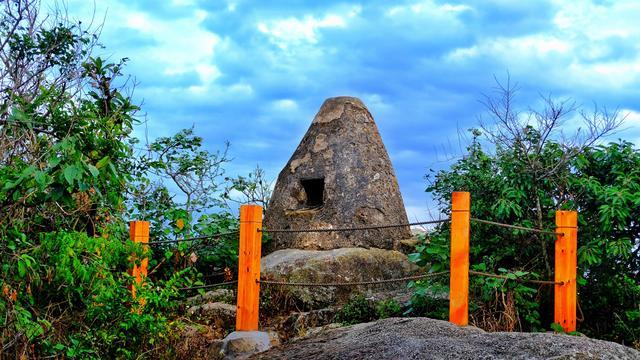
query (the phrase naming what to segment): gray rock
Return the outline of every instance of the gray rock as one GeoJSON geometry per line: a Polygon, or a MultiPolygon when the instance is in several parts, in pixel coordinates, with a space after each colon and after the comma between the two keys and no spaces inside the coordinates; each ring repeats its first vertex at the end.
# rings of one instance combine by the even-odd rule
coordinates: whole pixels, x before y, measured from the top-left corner
{"type": "Polygon", "coordinates": [[[222,339],[223,335],[219,330],[209,326],[197,324],[188,324],[183,329],[177,328],[178,333],[171,335],[176,335],[173,347],[175,359],[192,359],[196,358],[207,359],[221,359],[222,339]]]}
{"type": "MultiPolygon", "coordinates": [[[[306,250],[292,249],[280,250],[263,257],[261,261],[261,277],[264,279],[293,282],[349,282],[372,281],[396,278],[413,275],[419,271],[418,267],[408,261],[406,255],[393,250],[354,248],[342,248],[330,250],[306,250]]],[[[356,294],[373,294],[377,292],[401,289],[406,288],[406,282],[396,282],[387,284],[371,286],[325,287],[305,287],[262,285],[263,292],[273,297],[279,296],[293,301],[298,306],[308,309],[318,309],[346,302],[352,296],[356,294]],[[277,294],[278,290],[285,294],[277,294]]]]}
{"type": "Polygon", "coordinates": [[[186,303],[190,305],[196,305],[210,302],[214,302],[235,303],[235,294],[233,290],[225,289],[214,289],[216,290],[209,291],[201,295],[198,295],[187,298],[186,303]]]}
{"type": "Polygon", "coordinates": [[[276,330],[280,336],[281,339],[287,340],[287,339],[306,336],[313,328],[316,332],[320,329],[332,323],[335,317],[338,308],[326,308],[324,309],[314,310],[306,312],[293,312],[287,315],[275,319],[275,320],[270,326],[276,330]]]}
{"type": "Polygon", "coordinates": [[[192,317],[195,317],[202,322],[209,324],[215,324],[218,328],[227,329],[233,329],[235,325],[236,311],[236,306],[230,304],[218,302],[214,302],[212,303],[207,303],[200,305],[193,306],[187,309],[187,313],[192,317]]]}
{"type": "MultiPolygon", "coordinates": [[[[358,99],[350,97],[336,97],[325,101],[293,155],[279,175],[264,221],[266,229],[287,228],[295,229],[308,228],[332,229],[330,228],[404,223],[408,222],[403,202],[393,168],[373,118],[363,103],[358,99]]],[[[272,233],[272,240],[264,250],[264,254],[274,250],[290,248],[323,250],[350,247],[373,247],[385,249],[395,249],[399,240],[412,237],[409,227],[361,231],[313,233],[272,233]]]]}
{"type": "Polygon", "coordinates": [[[582,337],[547,333],[488,333],[473,327],[459,327],[444,321],[422,318],[391,318],[373,322],[324,331],[317,335],[298,340],[252,357],[254,359],[491,359],[640,359],[640,352],[616,343],[582,337]]]}
{"type": "Polygon", "coordinates": [[[221,354],[224,359],[245,359],[254,354],[268,350],[273,346],[279,345],[279,341],[277,337],[274,333],[270,333],[258,331],[234,331],[227,336],[223,341],[221,349],[221,354]]]}

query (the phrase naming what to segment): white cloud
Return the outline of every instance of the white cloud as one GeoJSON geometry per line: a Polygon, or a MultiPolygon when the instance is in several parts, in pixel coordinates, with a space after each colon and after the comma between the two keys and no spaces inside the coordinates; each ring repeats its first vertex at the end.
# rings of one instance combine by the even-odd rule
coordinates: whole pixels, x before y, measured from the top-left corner
{"type": "Polygon", "coordinates": [[[481,56],[489,56],[501,59],[523,59],[542,58],[557,54],[567,54],[573,50],[573,44],[554,36],[542,34],[537,34],[518,37],[487,38],[472,47],[455,49],[447,55],[447,59],[457,61],[464,60],[481,56]]]}
{"type": "Polygon", "coordinates": [[[175,6],[189,6],[194,5],[195,1],[193,0],[171,0],[171,4],[175,6]]]}
{"type": "Polygon", "coordinates": [[[289,99],[281,99],[273,102],[272,105],[273,109],[281,111],[285,111],[296,110],[298,109],[298,105],[295,100],[289,99]]]}
{"type": "MultiPolygon", "coordinates": [[[[290,17],[290,18],[258,22],[257,30],[268,37],[269,41],[276,45],[283,50],[291,46],[299,45],[303,43],[314,44],[318,43],[319,35],[320,30],[324,28],[343,28],[347,25],[345,18],[334,14],[328,14],[321,18],[308,15],[303,18],[290,17]]],[[[353,10],[353,16],[358,14],[360,10],[353,10]]]]}
{"type": "Polygon", "coordinates": [[[393,107],[384,100],[381,95],[373,93],[368,93],[370,94],[365,94],[361,95],[361,98],[366,105],[369,109],[375,116],[377,112],[387,111],[393,107]]]}
{"type": "Polygon", "coordinates": [[[148,32],[153,30],[151,23],[147,15],[143,13],[135,12],[126,15],[126,23],[128,27],[132,29],[137,30],[144,32],[148,32]]]}
{"type": "Polygon", "coordinates": [[[639,34],[640,30],[637,26],[637,20],[640,16],[640,2],[634,1],[615,1],[605,5],[600,5],[587,1],[556,0],[554,4],[560,8],[554,17],[554,22],[559,29],[567,33],[567,35],[584,35],[591,40],[604,39],[613,36],[621,36],[625,37],[639,34]]]}
{"type": "Polygon", "coordinates": [[[531,74],[546,74],[548,79],[563,87],[601,88],[606,87],[617,90],[621,90],[638,83],[640,79],[640,47],[634,44],[640,42],[640,28],[635,24],[640,15],[640,2],[614,2],[608,5],[599,5],[584,1],[564,1],[556,0],[554,4],[558,9],[553,19],[553,26],[534,33],[518,36],[482,36],[474,45],[452,50],[445,56],[445,60],[460,63],[471,63],[483,57],[501,63],[514,74],[521,77],[531,74]]]}
{"type": "Polygon", "coordinates": [[[453,14],[465,11],[473,10],[470,6],[461,4],[455,5],[446,3],[441,5],[436,3],[432,0],[425,0],[406,5],[394,6],[387,10],[387,16],[405,16],[409,14],[420,14],[432,16],[449,16],[453,14]]]}
{"type": "MultiPolygon", "coordinates": [[[[95,14],[107,13],[107,19],[102,32],[102,39],[118,39],[125,35],[135,37],[143,41],[141,45],[132,44],[130,48],[122,49],[109,49],[125,52],[132,62],[145,63],[145,67],[152,67],[158,71],[158,76],[169,75],[177,75],[193,72],[197,73],[204,84],[209,84],[221,74],[212,62],[216,47],[220,42],[220,36],[203,28],[203,22],[207,17],[207,12],[196,8],[193,1],[187,0],[173,0],[172,5],[182,8],[180,15],[173,18],[164,18],[156,16],[151,8],[149,11],[133,10],[124,2],[95,3],[95,14]]],[[[69,8],[74,9],[74,16],[87,18],[94,11],[92,3],[80,0],[69,0],[69,8]]]]}
{"type": "Polygon", "coordinates": [[[640,111],[636,111],[629,109],[623,109],[620,111],[620,115],[625,116],[625,121],[623,125],[625,127],[629,127],[634,129],[635,130],[640,132],[640,111]]]}
{"type": "Polygon", "coordinates": [[[399,162],[402,161],[408,161],[406,160],[413,161],[418,160],[420,156],[420,152],[413,150],[408,149],[404,149],[396,152],[392,154],[391,155],[392,160],[399,162]]]}

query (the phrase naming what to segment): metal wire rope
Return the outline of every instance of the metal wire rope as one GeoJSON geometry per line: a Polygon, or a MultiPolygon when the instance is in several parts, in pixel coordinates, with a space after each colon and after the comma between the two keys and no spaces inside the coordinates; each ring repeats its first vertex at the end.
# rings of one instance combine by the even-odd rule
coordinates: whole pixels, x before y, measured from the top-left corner
{"type": "Polygon", "coordinates": [[[526,227],[522,226],[506,224],[492,221],[475,218],[469,219],[476,222],[499,226],[502,227],[511,228],[520,230],[533,232],[551,235],[559,235],[563,236],[565,233],[539,229],[531,228],[526,227]]]}
{"type": "Polygon", "coordinates": [[[488,273],[471,270],[469,270],[469,274],[477,275],[482,276],[502,279],[511,280],[523,283],[532,283],[544,285],[562,285],[566,282],[561,281],[557,282],[556,281],[538,280],[531,279],[509,278],[508,276],[488,273]]]}
{"type": "Polygon", "coordinates": [[[303,287],[333,287],[350,286],[373,285],[397,282],[402,282],[414,280],[418,280],[426,278],[433,277],[449,273],[449,271],[444,271],[432,273],[398,278],[366,281],[348,282],[331,282],[327,283],[313,282],[293,282],[269,280],[265,280],[261,279],[256,281],[261,284],[272,285],[298,286],[303,287]]]}
{"type": "Polygon", "coordinates": [[[428,221],[408,223],[398,224],[381,225],[377,225],[362,227],[353,227],[335,228],[313,229],[258,229],[258,232],[275,233],[293,233],[316,232],[339,232],[348,231],[369,230],[382,229],[398,227],[403,227],[419,225],[435,224],[442,223],[450,221],[450,217],[446,219],[443,219],[428,221]]]}
{"type": "Polygon", "coordinates": [[[231,232],[221,233],[210,235],[187,238],[168,240],[163,240],[151,241],[146,244],[150,245],[165,244],[172,243],[176,243],[192,241],[211,239],[216,239],[224,236],[237,234],[240,232],[236,230],[231,232]]]}
{"type": "Polygon", "coordinates": [[[190,290],[205,289],[223,286],[228,285],[230,285],[238,283],[237,279],[236,280],[230,281],[221,283],[204,285],[199,286],[189,287],[179,288],[179,290],[186,291],[186,290],[190,290]]]}

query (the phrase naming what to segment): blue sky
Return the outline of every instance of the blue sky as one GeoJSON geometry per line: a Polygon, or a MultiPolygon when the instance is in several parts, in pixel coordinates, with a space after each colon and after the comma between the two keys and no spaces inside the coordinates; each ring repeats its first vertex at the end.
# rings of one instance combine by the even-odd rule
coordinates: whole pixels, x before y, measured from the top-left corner
{"type": "Polygon", "coordinates": [[[104,1],[68,0],[69,14],[88,23],[95,10],[97,21],[106,15],[101,41],[107,47],[99,53],[114,60],[127,56],[130,60],[127,70],[139,82],[134,95],[147,115],[149,137],[166,136],[193,125],[210,151],[221,149],[225,140],[230,140],[232,161],[228,174],[246,174],[258,163],[272,180],[286,163],[325,98],[340,95],[361,97],[375,118],[394,165],[410,219],[427,219],[430,201],[423,177],[429,168],[445,168],[451,159],[461,155],[465,144],[459,140],[459,131],[476,126],[484,109],[479,100],[494,87],[494,75],[503,80],[508,72],[520,85],[519,102],[524,106],[537,104],[540,93],[572,98],[589,109],[594,104],[620,109],[629,116],[617,137],[640,142],[640,1],[517,1],[499,0],[477,1],[276,1],[118,0],[104,1]]]}

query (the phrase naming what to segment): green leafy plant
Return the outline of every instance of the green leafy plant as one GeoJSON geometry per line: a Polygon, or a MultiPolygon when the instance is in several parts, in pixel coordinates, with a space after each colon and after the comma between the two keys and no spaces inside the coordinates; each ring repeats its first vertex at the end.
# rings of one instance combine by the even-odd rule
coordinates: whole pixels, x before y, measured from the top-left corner
{"type": "Polygon", "coordinates": [[[375,305],[376,315],[377,319],[381,319],[398,316],[402,314],[402,306],[398,302],[393,299],[384,300],[380,301],[375,305]]]}
{"type": "Polygon", "coordinates": [[[209,250],[201,252],[202,262],[190,261],[194,243],[148,249],[130,242],[126,224],[131,216],[154,221],[152,236],[160,240],[194,233],[212,235],[237,229],[237,220],[226,211],[198,213],[194,206],[206,203],[224,204],[219,196],[193,191],[190,205],[176,203],[167,186],[157,186],[149,196],[157,197],[151,212],[144,214],[135,207],[136,183],[151,184],[158,180],[146,171],[151,168],[165,171],[188,181],[208,170],[212,155],[199,149],[202,140],[189,131],[182,132],[171,138],[159,138],[152,150],[170,147],[159,164],[148,164],[152,159],[136,156],[132,134],[139,108],[131,102],[130,90],[122,79],[126,59],[113,63],[90,54],[97,40],[96,35],[56,13],[49,14],[49,22],[40,18],[37,3],[18,0],[0,4],[0,82],[2,89],[0,100],[0,357],[29,358],[33,357],[102,358],[171,357],[172,329],[179,328],[185,287],[205,283],[201,272],[210,273],[212,267],[232,266],[236,261],[237,238],[227,236],[209,250]],[[149,276],[141,285],[135,285],[129,273],[133,262],[146,257],[151,259],[149,276]],[[162,271],[161,262],[167,261],[167,253],[179,262],[168,271],[162,271]],[[131,286],[136,286],[136,299],[131,294],[131,286]]]}
{"type": "MultiPolygon", "coordinates": [[[[449,213],[450,196],[453,191],[469,191],[471,195],[471,212],[473,217],[534,228],[553,230],[556,210],[575,209],[579,214],[578,257],[579,329],[587,335],[631,345],[638,342],[640,323],[636,314],[640,308],[640,293],[638,288],[640,232],[636,219],[640,216],[638,204],[640,197],[640,151],[634,144],[623,141],[596,146],[597,140],[619,125],[622,117],[617,113],[595,108],[593,112],[581,111],[571,101],[543,98],[543,109],[517,112],[514,86],[498,86],[498,97],[484,100],[493,122],[484,129],[471,129],[472,139],[464,156],[448,169],[427,174],[427,192],[432,194],[444,213],[449,213]],[[591,131],[567,138],[559,136],[561,123],[570,113],[582,117],[591,131]]],[[[479,223],[471,223],[470,261],[472,270],[502,275],[507,279],[495,279],[472,275],[470,279],[470,321],[488,330],[544,331],[553,321],[553,287],[518,282],[523,279],[553,279],[553,255],[554,237],[479,223]]],[[[412,261],[429,269],[446,269],[448,265],[449,224],[443,224],[433,229],[410,257],[412,261]]],[[[439,316],[447,315],[433,298],[433,286],[446,287],[446,280],[415,282],[411,308],[439,316]]]]}
{"type": "Polygon", "coordinates": [[[376,319],[376,308],[366,299],[364,295],[356,295],[337,312],[335,319],[337,321],[344,325],[351,325],[370,321],[376,319]]]}

